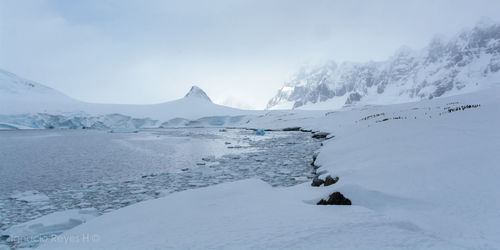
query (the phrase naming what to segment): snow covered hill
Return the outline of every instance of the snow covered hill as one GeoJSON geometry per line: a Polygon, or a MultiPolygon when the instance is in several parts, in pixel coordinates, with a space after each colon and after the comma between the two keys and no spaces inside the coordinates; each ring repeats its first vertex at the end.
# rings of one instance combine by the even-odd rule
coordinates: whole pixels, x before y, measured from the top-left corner
{"type": "Polygon", "coordinates": [[[437,37],[430,42],[427,47],[421,50],[414,50],[407,48],[402,48],[386,61],[378,62],[355,63],[345,62],[340,64],[329,62],[318,67],[302,69],[291,81],[287,82],[269,102],[267,109],[288,109],[292,108],[313,109],[336,109],[346,105],[357,103],[368,104],[389,104],[400,103],[470,92],[487,87],[491,83],[500,82],[500,24],[484,19],[471,29],[464,30],[447,41],[437,37]]]}
{"type": "Polygon", "coordinates": [[[36,82],[24,79],[14,74],[1,69],[0,70],[0,114],[16,114],[32,112],[59,112],[65,109],[65,107],[70,107],[79,105],[79,101],[71,98],[58,91],[36,82]]]}
{"type": "Polygon", "coordinates": [[[32,81],[24,79],[10,72],[0,70],[0,128],[111,128],[122,127],[131,128],[158,127],[164,122],[173,119],[181,119],[192,120],[204,117],[223,116],[240,116],[260,113],[256,111],[247,111],[214,104],[203,90],[196,86],[192,87],[185,97],[177,100],[158,104],[146,105],[116,104],[99,104],[82,102],[67,96],[53,89],[32,81]]]}

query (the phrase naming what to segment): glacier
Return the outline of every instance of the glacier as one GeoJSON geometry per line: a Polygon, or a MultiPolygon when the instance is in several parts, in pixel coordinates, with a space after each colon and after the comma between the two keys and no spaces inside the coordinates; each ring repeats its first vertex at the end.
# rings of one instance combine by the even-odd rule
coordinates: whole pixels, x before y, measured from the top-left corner
{"type": "Polygon", "coordinates": [[[119,114],[111,114],[96,116],[80,113],[76,114],[56,115],[45,113],[38,113],[34,114],[1,115],[0,116],[0,124],[4,124],[5,129],[21,128],[38,129],[111,129],[118,128],[129,129],[150,128],[159,127],[159,121],[148,118],[132,118],[132,117],[119,114]]]}

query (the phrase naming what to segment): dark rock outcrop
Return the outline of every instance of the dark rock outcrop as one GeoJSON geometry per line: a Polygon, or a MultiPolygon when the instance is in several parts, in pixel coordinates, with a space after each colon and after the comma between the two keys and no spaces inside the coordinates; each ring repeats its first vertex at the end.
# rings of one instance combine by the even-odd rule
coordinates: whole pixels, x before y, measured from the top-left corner
{"type": "Polygon", "coordinates": [[[329,196],[328,200],[321,199],[317,204],[318,205],[352,205],[351,201],[342,194],[339,192],[334,192],[329,196]]]}
{"type": "Polygon", "coordinates": [[[317,158],[317,154],[313,154],[312,159],[311,166],[316,167],[314,168],[318,168],[320,167],[315,164],[317,158]]]}
{"type": "Polygon", "coordinates": [[[300,131],[301,127],[289,127],[287,128],[283,128],[282,131],[300,131]]]}
{"type": "Polygon", "coordinates": [[[325,179],[324,184],[324,186],[327,186],[337,183],[339,179],[339,177],[332,178],[329,174],[325,179]]]}
{"type": "Polygon", "coordinates": [[[330,133],[324,132],[317,132],[313,134],[312,137],[312,138],[319,139],[323,139],[327,137],[330,133]]]}
{"type": "Polygon", "coordinates": [[[312,186],[318,187],[322,185],[324,182],[323,180],[316,177],[316,178],[313,179],[311,185],[312,186]]]}

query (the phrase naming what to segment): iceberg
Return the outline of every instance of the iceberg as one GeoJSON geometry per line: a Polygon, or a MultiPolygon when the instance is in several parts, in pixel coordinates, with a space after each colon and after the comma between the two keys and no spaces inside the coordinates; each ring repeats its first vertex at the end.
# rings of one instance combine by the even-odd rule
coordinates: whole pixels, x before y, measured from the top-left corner
{"type": "Polygon", "coordinates": [[[262,129],[258,129],[255,131],[255,135],[260,135],[261,136],[265,135],[265,131],[262,129]]]}

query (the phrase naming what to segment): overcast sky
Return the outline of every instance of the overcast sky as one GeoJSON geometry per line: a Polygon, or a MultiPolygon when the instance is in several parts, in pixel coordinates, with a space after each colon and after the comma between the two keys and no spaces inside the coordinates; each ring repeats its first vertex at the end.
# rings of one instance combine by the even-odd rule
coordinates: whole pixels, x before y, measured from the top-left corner
{"type": "Polygon", "coordinates": [[[217,103],[246,108],[262,108],[290,76],[302,65],[313,64],[326,60],[351,61],[384,60],[403,44],[417,49],[424,47],[434,35],[441,34],[449,37],[463,28],[473,26],[483,15],[499,21],[500,1],[472,0],[365,1],[273,0],[232,1],[96,0],[75,1],[61,0],[0,0],[0,68],[47,85],[83,101],[107,103],[157,103],[181,98],[192,85],[199,85],[217,103]]]}

